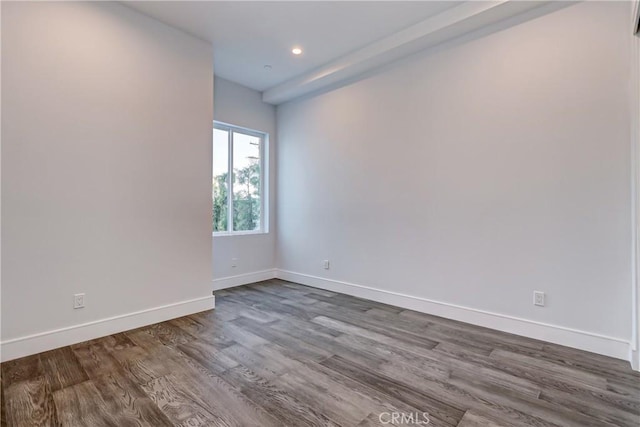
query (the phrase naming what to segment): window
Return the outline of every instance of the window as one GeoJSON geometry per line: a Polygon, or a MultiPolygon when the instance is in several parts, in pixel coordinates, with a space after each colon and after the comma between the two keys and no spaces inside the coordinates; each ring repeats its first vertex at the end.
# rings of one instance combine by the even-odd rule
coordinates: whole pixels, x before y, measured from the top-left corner
{"type": "Polygon", "coordinates": [[[212,186],[213,208],[213,233],[228,234],[257,233],[264,232],[265,191],[263,186],[264,180],[264,154],[267,135],[263,133],[217,122],[214,122],[213,137],[213,181],[212,186]]]}

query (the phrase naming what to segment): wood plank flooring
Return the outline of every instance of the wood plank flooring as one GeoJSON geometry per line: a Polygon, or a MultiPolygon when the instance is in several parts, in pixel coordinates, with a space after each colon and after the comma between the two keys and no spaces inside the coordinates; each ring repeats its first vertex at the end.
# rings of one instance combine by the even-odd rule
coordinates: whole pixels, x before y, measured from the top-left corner
{"type": "Polygon", "coordinates": [[[626,362],[343,295],[278,280],[273,280],[216,292],[217,309],[16,360],[2,364],[2,426],[334,426],[425,425],[442,427],[519,426],[640,426],[640,377],[626,362]]]}

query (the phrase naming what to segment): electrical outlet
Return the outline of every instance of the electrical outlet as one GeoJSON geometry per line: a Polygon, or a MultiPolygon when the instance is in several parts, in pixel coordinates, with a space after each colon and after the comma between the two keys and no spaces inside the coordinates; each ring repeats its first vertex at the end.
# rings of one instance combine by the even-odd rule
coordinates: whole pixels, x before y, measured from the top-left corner
{"type": "Polygon", "coordinates": [[[534,302],[533,300],[534,305],[539,306],[545,306],[545,293],[540,291],[534,291],[534,302]]]}
{"type": "Polygon", "coordinates": [[[85,304],[85,294],[83,293],[79,293],[81,294],[75,294],[74,297],[74,309],[77,309],[84,308],[85,304]]]}
{"type": "Polygon", "coordinates": [[[323,268],[327,270],[330,269],[330,261],[328,260],[324,260],[323,263],[323,268]]]}
{"type": "Polygon", "coordinates": [[[232,258],[231,261],[231,267],[233,268],[237,267],[238,262],[238,258],[232,258]]]}

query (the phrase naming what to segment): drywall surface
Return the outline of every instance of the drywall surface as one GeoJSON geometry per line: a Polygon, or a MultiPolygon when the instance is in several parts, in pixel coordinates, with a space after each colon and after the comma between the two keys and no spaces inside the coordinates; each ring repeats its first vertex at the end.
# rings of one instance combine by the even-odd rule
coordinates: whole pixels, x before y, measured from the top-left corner
{"type": "MultiPolygon", "coordinates": [[[[276,168],[275,164],[276,142],[276,127],[275,106],[262,102],[261,93],[221,78],[215,76],[214,85],[214,99],[216,107],[214,117],[218,121],[267,133],[269,137],[267,148],[268,172],[265,176],[265,186],[269,203],[269,209],[266,216],[268,226],[268,233],[236,235],[216,235],[213,239],[213,263],[214,289],[253,280],[254,273],[267,274],[275,267],[275,211],[276,197],[275,184],[276,168]],[[235,268],[231,266],[233,258],[237,259],[235,268]],[[241,276],[235,279],[227,278],[241,276]]],[[[261,280],[260,276],[254,280],[261,280]]]]}
{"type": "Polygon", "coordinates": [[[621,2],[584,2],[440,52],[420,54],[394,68],[323,95],[278,106],[278,267],[282,270],[401,294],[628,341],[631,333],[630,270],[630,148],[628,3],[621,2]],[[546,291],[546,307],[533,306],[533,290],[546,291]],[[323,259],[331,260],[331,269],[323,269],[323,259]]]}
{"type": "Polygon", "coordinates": [[[23,337],[193,300],[211,298],[211,124],[213,117],[213,75],[211,46],[117,3],[87,2],[2,2],[2,343],[23,337]],[[85,308],[73,310],[75,293],[85,293],[85,308]]]}

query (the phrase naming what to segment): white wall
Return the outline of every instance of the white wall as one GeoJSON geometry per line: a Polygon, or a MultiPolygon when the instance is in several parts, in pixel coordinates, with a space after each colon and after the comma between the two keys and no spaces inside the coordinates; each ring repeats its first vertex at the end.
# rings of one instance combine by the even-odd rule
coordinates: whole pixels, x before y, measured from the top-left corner
{"type": "Polygon", "coordinates": [[[283,277],[355,293],[366,291],[349,283],[385,291],[372,294],[391,301],[393,296],[414,297],[415,307],[468,320],[476,316],[479,322],[516,332],[563,343],[625,358],[631,331],[630,275],[629,58],[629,3],[585,2],[431,55],[426,53],[383,73],[311,99],[285,104],[278,108],[278,254],[283,277]],[[532,291],[547,292],[547,307],[533,307],[532,291]],[[322,259],[331,259],[331,270],[322,269],[322,259]]]}
{"type": "Polygon", "coordinates": [[[213,117],[213,75],[211,46],[116,3],[34,2],[2,3],[2,323],[3,359],[104,334],[211,306],[211,124],[213,117]],[[77,311],[72,308],[74,293],[86,292],[86,307],[77,311]],[[99,320],[149,310],[105,323],[99,320]],[[22,338],[43,332],[43,337],[22,338]]]}
{"type": "MultiPolygon", "coordinates": [[[[638,232],[640,225],[640,32],[632,39],[630,73],[631,71],[630,92],[632,149],[631,153],[632,173],[632,200],[633,204],[632,219],[632,234],[634,238],[632,242],[632,252],[635,262],[633,266],[632,285],[632,346],[631,363],[635,370],[640,370],[640,350],[638,346],[640,339],[640,282],[638,277],[640,262],[640,236],[638,232]]],[[[640,19],[640,2],[634,0],[632,18],[629,26],[635,31],[640,19]]]]}
{"type": "Polygon", "coordinates": [[[276,120],[275,107],[262,101],[260,92],[248,88],[215,76],[214,84],[215,120],[267,133],[269,134],[268,148],[269,174],[264,176],[267,180],[269,207],[267,218],[269,232],[265,234],[257,234],[217,236],[213,240],[213,262],[214,290],[265,279],[272,277],[275,264],[275,246],[276,242],[275,219],[276,191],[275,192],[276,158],[276,120]],[[237,258],[236,267],[232,267],[232,258],[237,258]]]}

